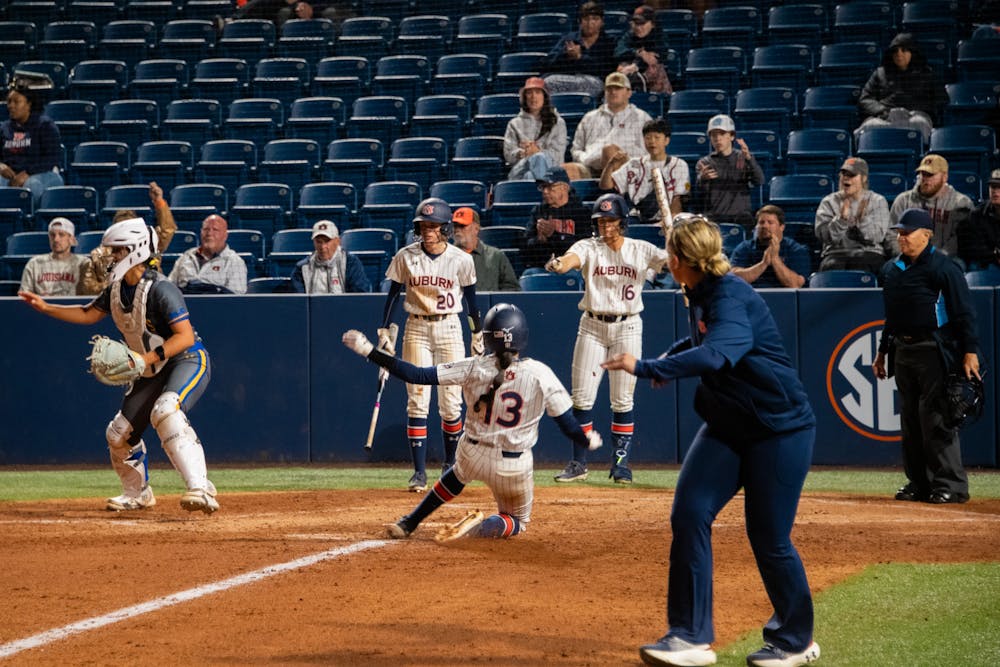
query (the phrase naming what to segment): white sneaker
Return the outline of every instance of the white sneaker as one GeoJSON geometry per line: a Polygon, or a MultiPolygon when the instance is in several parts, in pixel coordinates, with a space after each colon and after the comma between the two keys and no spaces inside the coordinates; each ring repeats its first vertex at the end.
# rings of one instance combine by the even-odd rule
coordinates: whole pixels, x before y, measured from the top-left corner
{"type": "Polygon", "coordinates": [[[209,489],[193,489],[189,490],[183,494],[180,500],[180,504],[182,508],[188,511],[201,511],[207,514],[211,514],[220,509],[220,505],[211,491],[214,491],[214,486],[209,489]]]}
{"type": "Polygon", "coordinates": [[[476,528],[484,521],[485,517],[482,511],[475,510],[471,512],[460,521],[439,531],[434,538],[436,542],[441,543],[452,541],[463,537],[476,528]]]}
{"type": "Polygon", "coordinates": [[[820,646],[813,641],[805,651],[798,653],[789,653],[772,645],[768,644],[756,652],[747,657],[747,664],[751,667],[797,667],[818,661],[820,654],[820,646]]]}
{"type": "Polygon", "coordinates": [[[140,492],[139,496],[135,497],[124,494],[106,499],[106,509],[109,511],[130,511],[153,507],[156,503],[155,497],[150,486],[146,485],[140,492]]]}
{"type": "Polygon", "coordinates": [[[716,664],[717,659],[716,654],[711,649],[709,644],[694,644],[668,634],[653,644],[645,645],[640,648],[640,656],[645,664],[650,665],[680,667],[696,667],[716,664]]]}

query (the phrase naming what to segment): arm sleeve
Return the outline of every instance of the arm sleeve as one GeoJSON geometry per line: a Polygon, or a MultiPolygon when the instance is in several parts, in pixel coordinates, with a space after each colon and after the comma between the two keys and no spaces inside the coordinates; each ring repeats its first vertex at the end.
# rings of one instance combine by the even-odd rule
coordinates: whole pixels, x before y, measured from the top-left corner
{"type": "Polygon", "coordinates": [[[554,419],[561,432],[575,443],[587,448],[589,444],[586,434],[574,416],[571,408],[555,418],[554,419]]]}
{"type": "Polygon", "coordinates": [[[838,244],[842,242],[846,233],[846,221],[840,217],[836,196],[828,196],[823,198],[818,206],[815,218],[815,234],[821,244],[838,244]]]}
{"type": "Polygon", "coordinates": [[[858,105],[862,115],[862,119],[869,117],[881,117],[889,110],[880,100],[881,79],[880,74],[881,67],[878,67],[870,77],[863,88],[859,100],[858,105]]]}
{"type": "Polygon", "coordinates": [[[382,327],[387,327],[394,318],[394,311],[397,300],[401,292],[403,285],[393,280],[391,281],[384,308],[383,315],[383,320],[382,327]]]}
{"type": "Polygon", "coordinates": [[[368,356],[369,360],[386,369],[391,374],[411,384],[430,385],[439,385],[437,367],[418,367],[393,356],[388,355],[375,348],[368,356]]]}
{"type": "Polygon", "coordinates": [[[469,320],[470,331],[474,333],[480,331],[482,327],[480,318],[480,314],[476,300],[476,293],[475,284],[471,284],[463,287],[463,293],[466,303],[469,320]]]}
{"type": "Polygon", "coordinates": [[[566,150],[568,143],[568,138],[567,129],[565,121],[561,116],[557,116],[556,124],[552,128],[541,144],[543,147],[543,151],[550,159],[554,165],[558,165],[565,161],[566,150]]]}
{"type": "Polygon", "coordinates": [[[520,286],[518,277],[510,261],[505,254],[500,257],[499,282],[499,289],[502,291],[520,291],[520,286]]]}
{"type": "Polygon", "coordinates": [[[303,266],[301,263],[297,263],[290,277],[292,290],[297,293],[306,293],[305,283],[304,285],[303,266]]]}
{"type": "Polygon", "coordinates": [[[514,165],[520,158],[520,151],[519,138],[514,126],[514,119],[512,118],[507,124],[505,131],[503,149],[505,163],[509,167],[514,165]]]}

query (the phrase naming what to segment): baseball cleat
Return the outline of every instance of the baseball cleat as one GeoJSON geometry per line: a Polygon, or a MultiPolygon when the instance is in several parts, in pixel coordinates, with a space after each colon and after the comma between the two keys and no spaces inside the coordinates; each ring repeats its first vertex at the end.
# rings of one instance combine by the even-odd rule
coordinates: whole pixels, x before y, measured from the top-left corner
{"type": "Polygon", "coordinates": [[[648,665],[682,667],[694,667],[711,665],[715,664],[717,660],[715,652],[711,649],[709,644],[693,644],[675,636],[667,635],[655,643],[640,647],[639,653],[644,663],[648,665]]]}
{"type": "Polygon", "coordinates": [[[633,482],[633,478],[631,469],[623,465],[613,465],[608,476],[617,484],[630,484],[633,482]]]}
{"type": "Polygon", "coordinates": [[[442,543],[458,539],[465,536],[478,527],[485,519],[483,512],[476,510],[466,515],[462,520],[450,526],[443,528],[434,536],[435,542],[442,543]]]}
{"type": "Polygon", "coordinates": [[[575,460],[571,460],[564,469],[563,471],[554,477],[556,482],[569,482],[586,480],[588,476],[588,470],[586,464],[580,462],[575,460]]]}
{"type": "Polygon", "coordinates": [[[408,490],[411,492],[423,492],[427,490],[427,477],[425,472],[414,472],[408,482],[408,490]]]}
{"type": "Polygon", "coordinates": [[[124,494],[106,499],[106,509],[109,511],[130,511],[143,509],[153,507],[156,503],[155,497],[150,486],[146,485],[141,491],[138,497],[134,497],[124,494]]]}
{"type": "Polygon", "coordinates": [[[404,524],[402,519],[392,524],[387,525],[387,535],[392,539],[405,539],[409,537],[412,531],[408,530],[404,524]]]}
{"type": "Polygon", "coordinates": [[[204,489],[191,489],[184,493],[179,501],[182,508],[188,511],[201,511],[207,514],[211,514],[220,509],[219,503],[209,491],[204,489]]]}
{"type": "Polygon", "coordinates": [[[820,648],[816,642],[812,642],[802,653],[789,653],[770,644],[766,645],[756,652],[747,656],[747,665],[751,667],[796,667],[817,661],[820,656],[820,648]]]}

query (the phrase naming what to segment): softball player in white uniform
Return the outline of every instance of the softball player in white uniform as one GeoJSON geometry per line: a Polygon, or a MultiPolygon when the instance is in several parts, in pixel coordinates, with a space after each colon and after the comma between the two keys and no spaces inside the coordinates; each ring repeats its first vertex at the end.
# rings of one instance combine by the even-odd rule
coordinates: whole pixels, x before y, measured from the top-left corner
{"type": "Polygon", "coordinates": [[[425,517],[461,493],[465,485],[474,480],[481,480],[492,490],[499,511],[487,518],[479,511],[472,512],[460,522],[439,532],[435,539],[443,542],[465,535],[500,538],[510,537],[527,529],[533,502],[533,459],[531,449],[537,440],[539,422],[544,412],[555,418],[562,431],[583,449],[600,447],[601,437],[596,431],[586,434],[572,414],[572,402],[566,390],[549,367],[539,361],[518,357],[527,344],[528,328],[523,313],[512,304],[497,304],[487,314],[484,321],[486,356],[477,356],[429,367],[419,367],[403,362],[378,350],[357,330],[347,331],[342,338],[346,346],[408,382],[456,387],[462,391],[471,410],[458,450],[456,462],[434,485],[414,511],[388,527],[388,535],[394,538],[407,538],[425,517]]]}
{"type": "MultiPolygon", "coordinates": [[[[592,409],[603,374],[602,361],[618,353],[641,351],[642,321],[639,314],[643,309],[642,292],[648,268],[658,273],[667,262],[667,251],[648,242],[624,237],[628,204],[619,194],[605,194],[596,200],[592,213],[596,234],[595,238],[578,241],[562,257],[550,259],[545,268],[550,272],[563,273],[573,269],[581,269],[586,285],[579,307],[582,312],[572,365],[572,396],[575,416],[586,431],[592,428],[592,409]]],[[[633,405],[635,377],[621,371],[609,371],[610,398],[613,415],[611,431],[615,449],[609,476],[617,483],[631,483],[633,474],[627,464],[634,430],[633,405]]],[[[586,448],[574,446],[573,459],[555,479],[561,482],[587,479],[586,448]]]]}
{"type": "MultiPolygon", "coordinates": [[[[483,349],[479,314],[475,297],[476,272],[471,256],[448,243],[451,230],[452,211],[445,201],[430,197],[419,204],[413,228],[421,240],[404,247],[393,258],[385,274],[391,281],[384,312],[383,326],[379,330],[379,349],[393,356],[395,351],[388,339],[388,329],[399,293],[405,288],[404,308],[408,315],[403,338],[403,359],[420,367],[458,360],[465,356],[460,316],[462,297],[466,300],[472,334],[472,354],[481,354],[483,349]]],[[[414,470],[408,484],[409,491],[421,492],[427,489],[426,460],[427,423],[431,388],[421,384],[407,384],[407,430],[414,470]]],[[[438,404],[444,438],[445,469],[455,462],[455,454],[463,428],[461,391],[458,387],[446,386],[438,389],[438,404]]]]}

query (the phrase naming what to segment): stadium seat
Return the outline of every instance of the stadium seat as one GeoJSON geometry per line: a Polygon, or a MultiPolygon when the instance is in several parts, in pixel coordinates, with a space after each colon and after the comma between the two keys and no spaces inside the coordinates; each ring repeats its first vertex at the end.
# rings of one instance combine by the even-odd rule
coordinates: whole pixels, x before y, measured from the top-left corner
{"type": "Polygon", "coordinates": [[[108,187],[122,184],[127,181],[128,172],[131,166],[131,148],[123,142],[110,142],[84,142],[75,147],[69,170],[69,183],[73,185],[91,186],[102,191],[108,187]]]}
{"type": "Polygon", "coordinates": [[[869,189],[885,197],[888,203],[892,203],[897,195],[908,189],[908,183],[906,178],[899,174],[895,173],[870,171],[868,176],[869,182],[869,189]]]}
{"type": "MultiPolygon", "coordinates": [[[[542,202],[542,196],[537,184],[532,180],[508,180],[495,183],[493,190],[493,198],[490,210],[490,226],[504,226],[515,225],[520,226],[522,230],[527,225],[531,211],[538,204],[542,202]]],[[[506,245],[497,247],[517,247],[506,245]]]]}
{"type": "Polygon", "coordinates": [[[178,16],[179,3],[177,4],[168,0],[125,0],[124,17],[130,20],[146,20],[160,26],[164,25],[178,16]]]}
{"type": "Polygon", "coordinates": [[[289,226],[288,223],[294,214],[293,190],[284,183],[261,182],[244,185],[237,189],[234,203],[229,212],[229,224],[234,228],[255,229],[266,235],[270,235],[289,226]]]}
{"type": "Polygon", "coordinates": [[[876,127],[867,129],[858,136],[855,155],[864,158],[869,164],[870,171],[879,171],[912,174],[924,152],[922,135],[918,130],[890,127],[876,127]]]}
{"type": "Polygon", "coordinates": [[[185,61],[176,59],[152,59],[141,61],[135,65],[133,79],[128,83],[130,96],[137,99],[148,99],[156,101],[161,111],[165,110],[167,105],[174,100],[181,98],[181,91],[186,89],[188,82],[188,66],[185,61]]]}
{"type": "Polygon", "coordinates": [[[317,142],[320,146],[325,146],[337,138],[340,130],[346,122],[346,109],[344,101],[335,97],[308,97],[295,100],[292,105],[290,115],[285,123],[285,134],[287,138],[311,139],[317,142]]]}
{"type": "Polygon", "coordinates": [[[805,90],[812,79],[813,68],[813,53],[803,45],[781,44],[755,48],[750,71],[753,88],[768,87],[780,87],[793,89],[798,94],[805,90]]]}
{"type": "Polygon", "coordinates": [[[385,145],[390,145],[396,139],[404,134],[404,128],[408,127],[409,115],[409,104],[404,98],[397,96],[365,96],[354,101],[351,114],[346,123],[348,138],[370,138],[377,139],[385,145]]]}
{"type": "Polygon", "coordinates": [[[331,19],[314,17],[309,19],[291,19],[282,24],[276,47],[278,57],[289,58],[303,58],[313,62],[323,58],[332,56],[336,39],[336,27],[331,19]]]}
{"type": "Polygon", "coordinates": [[[878,44],[888,44],[891,38],[891,34],[894,24],[893,10],[889,2],[870,0],[854,0],[836,5],[832,28],[835,41],[839,42],[860,41],[866,41],[878,44]]]}
{"type": "Polygon", "coordinates": [[[723,89],[690,89],[675,92],[670,99],[670,104],[667,116],[671,123],[673,132],[705,132],[710,118],[716,114],[730,114],[730,102],[728,94],[723,89]]]}
{"type": "Polygon", "coordinates": [[[479,136],[484,135],[504,135],[508,122],[520,112],[520,101],[518,93],[494,93],[480,97],[477,104],[476,112],[473,118],[473,135],[479,136]]]}
{"type": "Polygon", "coordinates": [[[877,277],[872,273],[860,270],[829,270],[812,273],[809,277],[808,282],[808,288],[878,288],[877,277]]]}
{"type": "Polygon", "coordinates": [[[500,57],[496,73],[494,75],[492,86],[492,93],[517,93],[524,84],[527,78],[540,75],[542,59],[546,56],[546,52],[540,51],[520,51],[516,52],[505,53],[500,57]]]}
{"type": "Polygon", "coordinates": [[[371,63],[388,54],[388,45],[394,36],[394,26],[392,20],[388,17],[375,15],[346,18],[341,25],[341,31],[335,47],[338,55],[345,56],[349,55],[367,58],[371,63]]]}
{"type": "Polygon", "coordinates": [[[199,151],[202,144],[215,138],[221,123],[221,105],[215,99],[186,99],[172,101],[167,106],[165,118],[161,120],[161,138],[169,140],[186,141],[190,143],[194,151],[199,151]]]}
{"type": "Polygon", "coordinates": [[[35,24],[44,27],[42,37],[36,46],[39,53],[45,54],[46,59],[59,60],[71,67],[76,63],[93,57],[99,35],[96,25],[91,21],[54,21],[35,24]]]}
{"type": "Polygon", "coordinates": [[[696,37],[699,33],[699,24],[698,19],[691,9],[682,9],[661,9],[655,10],[656,24],[660,29],[670,47],[680,53],[686,53],[694,46],[696,37]]]}
{"type": "MultiPolygon", "coordinates": [[[[513,34],[513,25],[507,13],[480,13],[478,14],[466,14],[461,17],[458,22],[456,40],[481,35],[496,35],[502,38],[505,46],[510,44],[513,34]]],[[[464,52],[470,52],[466,48],[464,52]]]]}
{"type": "Polygon", "coordinates": [[[704,14],[700,33],[703,46],[713,47],[718,46],[736,46],[747,52],[753,51],[762,30],[762,21],[760,9],[754,6],[733,6],[731,7],[715,7],[707,10],[704,14]]]}
{"type": "Polygon", "coordinates": [[[352,229],[341,232],[342,247],[348,252],[377,250],[382,251],[390,258],[398,251],[398,244],[395,232],[390,229],[362,228],[358,229],[352,229]]]}
{"type": "Polygon", "coordinates": [[[277,40],[275,23],[271,20],[259,19],[238,19],[225,24],[222,34],[216,45],[216,53],[221,57],[242,59],[246,61],[250,67],[254,67],[258,62],[269,57],[272,53],[277,40]]]}
{"type": "Polygon", "coordinates": [[[952,0],[921,0],[917,2],[904,2],[900,24],[901,30],[909,33],[919,40],[925,37],[943,38],[946,43],[955,44],[959,34],[957,3],[952,0]]]}
{"type": "Polygon", "coordinates": [[[31,54],[36,50],[38,39],[38,29],[37,25],[34,21],[26,20],[16,20],[10,21],[0,21],[0,42],[15,44],[20,43],[21,47],[25,53],[31,54]]]}
{"type": "Polygon", "coordinates": [[[834,191],[835,179],[823,174],[796,174],[773,177],[769,183],[768,194],[768,203],[776,205],[783,209],[789,222],[808,221],[814,221],[817,208],[822,198],[834,191]]]}
{"type": "Polygon", "coordinates": [[[58,127],[63,145],[71,152],[78,144],[94,140],[96,136],[98,120],[98,107],[94,102],[82,100],[53,100],[46,105],[45,113],[58,127]]]}
{"type": "Polygon", "coordinates": [[[385,165],[385,177],[390,180],[417,182],[423,191],[429,190],[431,184],[441,178],[447,167],[447,144],[439,137],[410,137],[398,139],[392,143],[388,160],[385,165]]]}
{"type": "Polygon", "coordinates": [[[6,255],[34,255],[50,253],[50,246],[47,231],[28,231],[12,234],[6,240],[6,255]]]}
{"type": "Polygon", "coordinates": [[[832,175],[837,173],[847,156],[851,154],[851,135],[848,131],[828,128],[815,128],[793,131],[788,134],[786,150],[786,171],[791,174],[812,173],[828,174],[832,175]]]}
{"type": "Polygon", "coordinates": [[[603,192],[599,186],[599,179],[594,178],[590,179],[579,179],[571,180],[570,184],[571,188],[581,200],[585,206],[592,206],[594,202],[603,192]]]}
{"type": "Polygon", "coordinates": [[[100,107],[121,97],[123,92],[126,88],[128,73],[128,67],[125,62],[114,60],[85,60],[72,67],[69,74],[67,89],[73,99],[93,101],[100,107]]]}
{"type": "Polygon", "coordinates": [[[257,277],[259,278],[249,279],[247,283],[247,294],[283,294],[293,292],[290,277],[257,277]]]}
{"type": "Polygon", "coordinates": [[[357,207],[357,195],[355,186],[346,182],[319,182],[305,185],[300,192],[299,203],[296,210],[299,227],[308,228],[320,220],[330,220],[342,230],[346,230],[353,226],[355,211],[357,207]]]}
{"type": "Polygon", "coordinates": [[[308,62],[301,58],[264,58],[257,63],[254,76],[251,81],[251,88],[253,96],[259,98],[271,98],[281,100],[287,113],[295,99],[306,96],[309,90],[310,70],[308,62]]]}
{"type": "Polygon", "coordinates": [[[988,174],[997,154],[996,137],[993,129],[983,125],[951,125],[932,129],[927,152],[936,153],[944,157],[949,162],[949,171],[968,171],[980,174],[988,174]]]}
{"type": "Polygon", "coordinates": [[[199,183],[179,186],[173,189],[170,194],[170,207],[179,229],[196,233],[200,231],[202,221],[211,214],[218,214],[224,217],[228,216],[228,207],[229,197],[227,189],[219,184],[199,183]]]}
{"type": "MultiPolygon", "coordinates": [[[[945,85],[949,101],[944,110],[944,125],[988,125],[992,116],[998,107],[998,98],[1000,98],[1000,81],[964,81],[945,85]]],[[[999,62],[995,71],[1000,71],[999,62]]]]}
{"type": "Polygon", "coordinates": [[[827,29],[827,19],[824,7],[820,4],[791,4],[793,5],[772,6],[768,13],[766,33],[770,44],[803,44],[813,52],[820,48],[827,29]]]}
{"type": "Polygon", "coordinates": [[[552,48],[562,35],[575,29],[577,24],[570,19],[568,14],[564,12],[540,12],[523,14],[519,17],[517,31],[514,39],[517,49],[521,51],[547,51],[552,48]]]}
{"type": "Polygon", "coordinates": [[[104,229],[81,232],[76,234],[77,244],[72,250],[78,254],[88,254],[94,249],[98,247],[102,244],[104,229]]]}
{"type": "Polygon", "coordinates": [[[485,207],[488,191],[487,187],[482,181],[470,180],[442,180],[432,184],[427,196],[440,198],[447,202],[453,210],[460,207],[472,207],[481,212],[485,207]]]}
{"type": "Polygon", "coordinates": [[[1000,286],[1000,271],[993,269],[987,269],[985,270],[970,271],[965,273],[966,281],[969,287],[996,287],[1000,286]]]}
{"type": "Polygon", "coordinates": [[[130,72],[137,63],[148,58],[151,50],[155,47],[158,35],[156,25],[149,21],[112,20],[111,22],[104,24],[97,51],[98,58],[109,60],[119,60],[125,62],[130,72]]]}
{"type": "Polygon", "coordinates": [[[32,196],[29,189],[21,187],[0,188],[0,242],[11,234],[26,230],[26,224],[30,219],[33,213],[32,208],[32,196]]]}
{"type": "Polygon", "coordinates": [[[589,94],[581,92],[552,93],[550,97],[553,107],[557,108],[567,125],[567,136],[573,137],[577,126],[584,115],[595,108],[599,101],[589,94]]]}
{"type": "Polygon", "coordinates": [[[431,64],[427,57],[420,55],[394,55],[381,58],[375,63],[375,72],[371,82],[372,94],[378,96],[400,96],[411,106],[416,99],[427,92],[430,84],[431,74],[431,64]]]}
{"type": "Polygon", "coordinates": [[[882,51],[875,42],[852,42],[825,45],[821,48],[819,63],[817,69],[817,82],[821,85],[840,85],[863,86],[881,61],[882,51]]]}
{"type": "Polygon", "coordinates": [[[964,40],[958,43],[956,63],[956,72],[961,81],[984,81],[997,83],[997,73],[1000,69],[1000,40],[992,39],[975,39],[971,40],[964,40]]]}
{"type": "MultiPolygon", "coordinates": [[[[145,184],[112,186],[105,193],[99,219],[103,229],[111,225],[114,215],[121,210],[131,210],[141,217],[150,225],[155,224],[155,218],[149,193],[149,186],[145,184]]],[[[90,248],[80,250],[79,243],[76,252],[87,252],[90,248]]],[[[78,234],[78,242],[82,241],[78,234]]],[[[99,237],[96,245],[100,245],[99,237]]],[[[101,232],[92,232],[96,234],[101,232]]]]}
{"type": "Polygon", "coordinates": [[[583,289],[583,280],[578,271],[570,271],[565,274],[559,275],[551,273],[540,273],[522,274],[519,280],[521,290],[527,292],[550,291],[578,291],[583,289]]]}
{"type": "Polygon", "coordinates": [[[360,227],[393,229],[398,238],[405,238],[407,232],[412,226],[412,220],[416,206],[423,197],[421,188],[417,183],[405,181],[383,181],[369,184],[364,191],[364,201],[359,210],[360,227]]]}
{"type": "Polygon", "coordinates": [[[396,54],[401,55],[418,55],[426,58],[431,62],[435,61],[450,49],[452,41],[452,25],[451,20],[448,16],[423,14],[406,16],[398,23],[398,33],[393,46],[396,54]]]}
{"type": "Polygon", "coordinates": [[[802,128],[817,128],[822,127],[851,130],[858,126],[858,100],[860,96],[860,87],[847,85],[809,87],[805,92],[801,113],[802,128]]]}
{"type": "Polygon", "coordinates": [[[159,109],[157,103],[151,100],[133,99],[131,100],[115,100],[105,105],[100,123],[100,134],[101,140],[108,141],[113,140],[122,141],[132,146],[137,146],[153,139],[158,130],[159,122],[159,109]]]}
{"type": "Polygon", "coordinates": [[[765,87],[740,90],[737,94],[733,110],[734,122],[741,133],[746,130],[767,130],[775,132],[779,136],[786,136],[797,122],[798,106],[798,95],[792,88],[765,87]]]}
{"type": "MultiPolygon", "coordinates": [[[[751,153],[764,173],[766,183],[772,176],[784,172],[784,143],[781,136],[770,130],[741,130],[738,136],[746,142],[751,153]]],[[[692,186],[696,172],[692,164],[688,172],[692,177],[692,186]]],[[[707,155],[710,150],[706,150],[702,155],[707,155]]]]}
{"type": "Polygon", "coordinates": [[[349,182],[360,192],[370,183],[375,181],[380,176],[384,163],[384,147],[381,141],[374,139],[360,138],[356,139],[341,139],[330,142],[327,147],[327,155],[323,165],[324,180],[349,182]]]}
{"type": "Polygon", "coordinates": [[[258,164],[258,176],[261,181],[272,183],[285,183],[292,192],[296,193],[313,180],[318,175],[322,157],[321,149],[318,143],[309,139],[281,139],[268,142],[263,149],[263,154],[258,164]]]}
{"type": "Polygon", "coordinates": [[[984,194],[983,189],[983,181],[976,172],[949,169],[948,180],[948,184],[952,185],[957,191],[968,196],[976,205],[980,202],[984,194]]]}
{"type": "Polygon", "coordinates": [[[312,95],[319,96],[336,97],[342,99],[345,105],[350,107],[356,99],[369,93],[370,76],[370,64],[366,58],[355,56],[335,56],[322,59],[317,65],[316,73],[311,82],[310,91],[312,95]]]}
{"type": "Polygon", "coordinates": [[[723,251],[725,254],[730,255],[736,247],[746,239],[746,231],[743,226],[735,223],[719,223],[720,231],[722,237],[723,251]]]}
{"type": "Polygon", "coordinates": [[[462,178],[482,181],[488,185],[503,179],[504,175],[503,146],[503,136],[475,136],[461,138],[456,142],[453,156],[450,161],[450,179],[462,178]]]}
{"type": "Polygon", "coordinates": [[[685,88],[689,91],[696,89],[702,90],[706,89],[721,90],[728,96],[734,95],[741,86],[742,78],[746,71],[745,52],[737,47],[697,47],[687,52],[686,63],[684,69],[685,88]]]}
{"type": "Polygon", "coordinates": [[[219,102],[224,113],[235,99],[248,96],[250,71],[245,60],[234,58],[209,58],[198,62],[195,66],[194,75],[189,84],[189,92],[192,97],[206,99],[214,99],[219,102]]]}
{"type": "Polygon", "coordinates": [[[60,98],[64,96],[68,78],[68,70],[65,64],[60,61],[44,60],[23,60],[16,63],[9,73],[21,71],[36,72],[47,75],[52,80],[53,86],[53,97],[60,98]]]}
{"type": "Polygon", "coordinates": [[[443,140],[447,146],[453,145],[461,137],[466,135],[471,124],[471,103],[465,95],[432,95],[419,98],[416,102],[414,113],[410,120],[410,137],[437,137],[443,140]]]}
{"type": "Polygon", "coordinates": [[[665,242],[662,225],[658,224],[629,224],[626,233],[628,237],[649,242],[657,246],[663,246],[665,242]]]}
{"type": "Polygon", "coordinates": [[[175,59],[184,61],[189,69],[193,69],[196,63],[211,56],[215,48],[217,37],[215,29],[211,22],[207,20],[176,19],[168,22],[163,26],[161,37],[157,45],[157,56],[166,59],[175,59]]]}
{"type": "Polygon", "coordinates": [[[248,229],[229,229],[227,237],[227,245],[235,252],[239,254],[247,253],[251,255],[255,263],[263,260],[266,256],[265,235],[257,230],[248,229]]]}
{"type": "Polygon", "coordinates": [[[37,228],[45,228],[54,217],[64,217],[71,220],[75,224],[78,231],[84,231],[96,227],[99,204],[98,192],[94,187],[75,185],[48,187],[42,195],[39,206],[34,213],[34,223],[37,228]]]}
{"type": "Polygon", "coordinates": [[[195,166],[195,181],[221,185],[233,196],[239,187],[251,181],[251,175],[255,172],[257,163],[257,151],[255,143],[249,140],[226,139],[209,141],[202,145],[199,159],[195,166]]]}
{"type": "Polygon", "coordinates": [[[663,116],[669,102],[670,95],[666,93],[649,92],[641,91],[634,91],[629,101],[639,108],[645,111],[653,118],[658,118],[663,116]]]}
{"type": "Polygon", "coordinates": [[[235,100],[231,105],[223,125],[223,134],[226,139],[238,139],[252,137],[260,145],[279,137],[284,124],[284,106],[280,100],[273,98],[243,98],[235,100]]]}
{"type": "Polygon", "coordinates": [[[136,183],[148,183],[155,180],[166,193],[177,186],[187,183],[193,173],[195,154],[191,145],[183,141],[154,141],[144,143],[139,146],[136,160],[131,169],[131,180],[136,183]]]}
{"type": "Polygon", "coordinates": [[[515,249],[520,248],[525,232],[525,226],[522,224],[494,224],[488,227],[483,227],[480,231],[480,240],[489,245],[502,249],[515,249]]]}
{"type": "Polygon", "coordinates": [[[491,62],[486,55],[478,53],[458,53],[443,56],[436,61],[435,72],[431,80],[431,89],[435,95],[459,95],[466,96],[470,99],[478,98],[484,94],[487,86],[492,78],[492,71],[491,62]]]}

